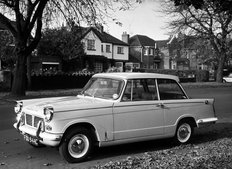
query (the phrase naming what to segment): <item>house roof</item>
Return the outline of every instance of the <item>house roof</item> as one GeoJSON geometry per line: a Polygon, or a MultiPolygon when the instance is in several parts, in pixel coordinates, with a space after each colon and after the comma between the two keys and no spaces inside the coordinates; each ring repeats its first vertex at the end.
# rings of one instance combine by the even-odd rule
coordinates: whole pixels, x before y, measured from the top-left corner
{"type": "Polygon", "coordinates": [[[0,25],[0,30],[6,30],[5,24],[4,26],[1,22],[0,25]]]}
{"type": "Polygon", "coordinates": [[[144,35],[136,35],[132,36],[129,40],[130,47],[131,46],[155,46],[156,41],[144,35]]]}
{"type": "Polygon", "coordinates": [[[161,48],[169,46],[168,45],[169,40],[158,40],[157,42],[156,40],[157,48],[161,48]]]}
{"type": "MultiPolygon", "coordinates": [[[[7,30],[7,28],[4,24],[0,23],[0,30],[7,30]]],[[[10,21],[14,28],[15,26],[16,28],[16,23],[14,21],[10,21]]]]}
{"type": "Polygon", "coordinates": [[[107,43],[111,43],[115,45],[118,45],[129,46],[128,44],[118,39],[107,33],[103,31],[103,32],[98,31],[96,28],[92,27],[90,27],[84,34],[85,37],[90,31],[93,31],[98,37],[102,42],[107,43]]]}

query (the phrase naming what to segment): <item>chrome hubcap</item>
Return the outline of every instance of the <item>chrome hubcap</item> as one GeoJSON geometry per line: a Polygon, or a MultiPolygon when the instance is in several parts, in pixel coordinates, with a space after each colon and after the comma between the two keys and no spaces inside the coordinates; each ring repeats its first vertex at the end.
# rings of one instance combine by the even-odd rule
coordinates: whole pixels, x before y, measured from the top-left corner
{"type": "Polygon", "coordinates": [[[188,141],[191,135],[191,128],[189,124],[183,124],[179,127],[178,131],[177,135],[178,133],[178,140],[182,143],[184,143],[188,141]]]}
{"type": "Polygon", "coordinates": [[[87,152],[89,148],[89,142],[88,138],[85,135],[80,134],[73,136],[70,140],[70,141],[68,145],[68,150],[71,156],[75,158],[80,158],[84,156],[87,152]]]}

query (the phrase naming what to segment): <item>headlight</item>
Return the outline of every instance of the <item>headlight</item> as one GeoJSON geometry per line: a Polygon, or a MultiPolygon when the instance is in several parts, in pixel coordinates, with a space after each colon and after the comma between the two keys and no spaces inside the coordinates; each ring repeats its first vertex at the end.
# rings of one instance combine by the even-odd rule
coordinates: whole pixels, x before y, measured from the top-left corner
{"type": "Polygon", "coordinates": [[[45,107],[44,110],[44,118],[46,122],[48,122],[52,120],[54,111],[53,107],[45,107]]]}
{"type": "Polygon", "coordinates": [[[23,102],[22,101],[18,101],[15,106],[14,108],[15,112],[16,114],[17,112],[17,114],[21,112],[23,106],[23,102]]]}

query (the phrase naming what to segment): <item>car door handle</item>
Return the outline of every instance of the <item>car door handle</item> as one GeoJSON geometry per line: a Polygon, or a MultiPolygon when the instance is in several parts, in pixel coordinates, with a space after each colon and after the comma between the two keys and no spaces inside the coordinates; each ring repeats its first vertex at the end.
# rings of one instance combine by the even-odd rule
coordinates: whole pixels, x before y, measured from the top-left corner
{"type": "Polygon", "coordinates": [[[159,103],[158,105],[157,103],[157,107],[164,108],[165,107],[163,103],[159,103]]]}

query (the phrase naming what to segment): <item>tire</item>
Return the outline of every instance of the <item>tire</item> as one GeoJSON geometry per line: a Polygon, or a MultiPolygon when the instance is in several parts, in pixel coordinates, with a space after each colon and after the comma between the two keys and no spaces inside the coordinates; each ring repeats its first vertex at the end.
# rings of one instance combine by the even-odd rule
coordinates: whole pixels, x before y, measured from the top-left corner
{"type": "Polygon", "coordinates": [[[78,128],[72,130],[65,135],[65,137],[59,147],[59,152],[60,154],[67,162],[72,163],[76,163],[84,161],[88,156],[91,152],[93,147],[93,138],[90,131],[85,128],[78,128]]]}
{"type": "Polygon", "coordinates": [[[190,141],[194,131],[193,126],[192,127],[191,123],[187,122],[182,122],[180,123],[179,123],[176,130],[175,139],[178,144],[184,144],[189,142],[190,141]]]}

